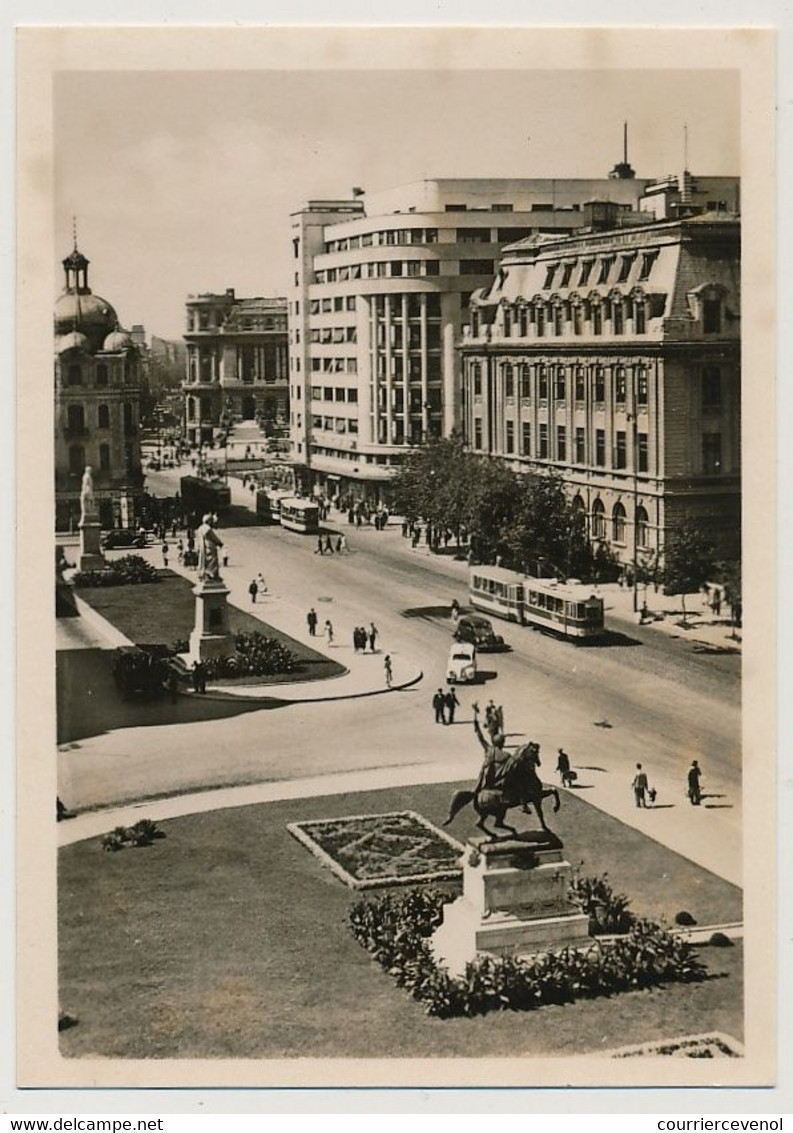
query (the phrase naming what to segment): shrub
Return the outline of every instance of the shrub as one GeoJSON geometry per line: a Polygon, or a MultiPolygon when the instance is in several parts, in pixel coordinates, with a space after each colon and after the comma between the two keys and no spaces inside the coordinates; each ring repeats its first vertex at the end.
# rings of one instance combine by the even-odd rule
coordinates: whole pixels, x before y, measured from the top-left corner
{"type": "Polygon", "coordinates": [[[160,583],[160,575],[152,564],[138,555],[126,555],[107,563],[102,569],[77,572],[73,577],[73,582],[76,587],[91,588],[108,587],[135,584],[160,583]]]}
{"type": "Polygon", "coordinates": [[[716,932],[712,933],[708,942],[711,946],[718,947],[733,947],[733,941],[727,935],[717,930],[716,932]]]}
{"type": "Polygon", "coordinates": [[[152,819],[142,819],[130,827],[119,826],[101,838],[101,845],[104,850],[114,852],[121,850],[127,845],[138,847],[153,845],[153,841],[167,837],[164,833],[158,829],[157,825],[152,819]]]}
{"type": "Polygon", "coordinates": [[[584,877],[576,870],[569,891],[572,899],[589,918],[589,928],[592,935],[627,933],[635,922],[635,915],[629,910],[630,900],[623,894],[615,894],[609,882],[607,873],[593,877],[584,877]]]}
{"type": "MultiPolygon", "coordinates": [[[[295,672],[299,667],[299,661],[295,654],[281,642],[257,631],[235,635],[235,653],[228,656],[209,659],[203,662],[206,679],[231,678],[251,676],[267,676],[295,672]]],[[[173,644],[173,652],[187,652],[190,646],[181,640],[173,644]]]]}
{"type": "Polygon", "coordinates": [[[453,895],[437,890],[418,890],[357,902],[350,910],[350,924],[355,937],[412,996],[426,1004],[427,1013],[440,1017],[483,1014],[495,1010],[527,1010],[551,1003],[562,1004],[585,998],[669,983],[702,981],[708,974],[689,944],[648,921],[632,918],[629,931],[620,939],[604,945],[595,941],[583,951],[567,948],[525,959],[481,955],[467,965],[462,977],[453,977],[435,962],[429,939],[441,922],[443,905],[453,895]]]}
{"type": "Polygon", "coordinates": [[[697,923],[694,917],[687,911],[684,910],[677,913],[675,917],[675,923],[680,926],[693,926],[697,923]]]}

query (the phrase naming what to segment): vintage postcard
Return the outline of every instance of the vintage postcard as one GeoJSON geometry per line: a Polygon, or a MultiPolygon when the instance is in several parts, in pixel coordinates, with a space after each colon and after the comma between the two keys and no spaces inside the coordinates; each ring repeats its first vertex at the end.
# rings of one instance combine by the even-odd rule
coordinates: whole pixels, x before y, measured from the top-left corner
{"type": "Polygon", "coordinates": [[[224,28],[29,27],[18,30],[18,591],[18,1085],[31,1087],[324,1086],[769,1086],[776,1082],[775,626],[773,32],[746,29],[224,28]]]}

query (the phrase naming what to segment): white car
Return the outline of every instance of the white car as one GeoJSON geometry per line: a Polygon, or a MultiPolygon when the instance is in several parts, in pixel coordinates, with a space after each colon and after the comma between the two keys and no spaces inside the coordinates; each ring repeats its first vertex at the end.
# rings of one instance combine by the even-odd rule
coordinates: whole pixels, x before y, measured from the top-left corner
{"type": "Polygon", "coordinates": [[[475,645],[457,642],[451,648],[448,660],[446,682],[450,684],[475,682],[477,674],[476,653],[475,645]]]}

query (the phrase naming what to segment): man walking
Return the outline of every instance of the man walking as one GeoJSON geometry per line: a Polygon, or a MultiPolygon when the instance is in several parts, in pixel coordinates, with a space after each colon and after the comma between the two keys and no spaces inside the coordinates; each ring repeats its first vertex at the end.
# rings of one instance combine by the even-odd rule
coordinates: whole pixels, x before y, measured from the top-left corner
{"type": "Polygon", "coordinates": [[[258,583],[256,579],[252,579],[249,585],[248,589],[251,599],[252,604],[256,603],[258,591],[258,583]]]}
{"type": "Polygon", "coordinates": [[[641,763],[636,763],[636,773],[632,785],[634,793],[636,807],[647,807],[646,794],[648,790],[648,781],[646,773],[643,771],[641,763]]]}
{"type": "Polygon", "coordinates": [[[694,760],[688,772],[687,779],[687,794],[692,805],[700,805],[702,796],[700,783],[701,771],[698,765],[698,761],[694,760]]]}
{"type": "Polygon", "coordinates": [[[390,655],[386,655],[384,659],[384,673],[387,688],[391,688],[393,676],[392,665],[390,655]]]}
{"type": "Polygon", "coordinates": [[[454,722],[455,709],[459,706],[459,701],[453,688],[445,693],[445,705],[447,718],[446,721],[451,726],[454,722]]]}
{"type": "Polygon", "coordinates": [[[316,629],[318,621],[318,617],[314,608],[312,607],[307,614],[306,619],[310,636],[316,636],[316,629]]]}
{"type": "Polygon", "coordinates": [[[378,631],[373,621],[370,626],[368,637],[371,652],[374,654],[376,642],[378,635],[378,631]]]}
{"type": "Polygon", "coordinates": [[[440,687],[432,698],[432,705],[435,715],[435,723],[446,724],[445,713],[445,699],[443,691],[440,687]]]}
{"type": "Polygon", "coordinates": [[[325,632],[329,646],[333,644],[333,638],[334,634],[332,622],[328,619],[327,619],[324,626],[325,632]]]}

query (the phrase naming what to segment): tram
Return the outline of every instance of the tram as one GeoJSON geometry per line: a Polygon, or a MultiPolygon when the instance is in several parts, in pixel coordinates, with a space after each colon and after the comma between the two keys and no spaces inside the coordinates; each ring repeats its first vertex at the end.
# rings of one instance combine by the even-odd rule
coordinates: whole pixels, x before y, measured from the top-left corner
{"type": "Polygon", "coordinates": [[[280,522],[282,527],[306,534],[317,534],[319,530],[319,508],[317,504],[306,499],[292,497],[280,499],[280,522]]]}
{"type": "Polygon", "coordinates": [[[471,569],[469,584],[469,601],[474,608],[517,623],[543,629],[563,637],[575,640],[596,639],[604,634],[604,606],[602,598],[593,593],[592,587],[574,580],[563,583],[553,579],[540,579],[527,577],[517,572],[498,567],[478,566],[471,569]]]}
{"type": "Polygon", "coordinates": [[[209,513],[223,515],[229,508],[231,501],[231,495],[230,488],[220,480],[212,480],[201,477],[187,475],[180,478],[180,492],[182,508],[186,514],[197,516],[199,522],[203,515],[209,513]]]}
{"type": "Polygon", "coordinates": [[[285,489],[261,488],[256,491],[256,513],[261,522],[271,524],[281,522],[281,500],[292,498],[293,493],[285,489]]]}

